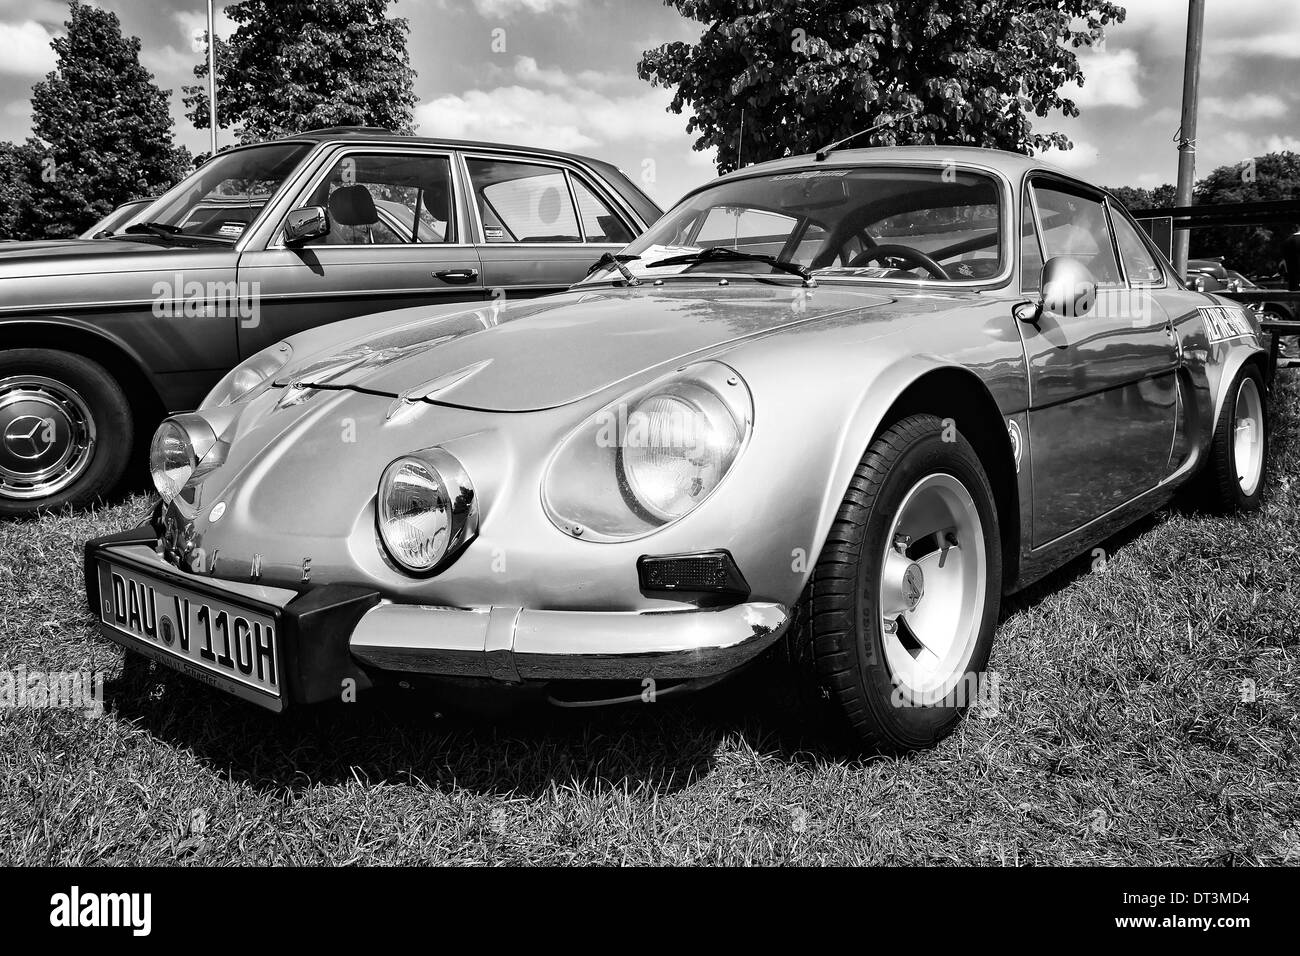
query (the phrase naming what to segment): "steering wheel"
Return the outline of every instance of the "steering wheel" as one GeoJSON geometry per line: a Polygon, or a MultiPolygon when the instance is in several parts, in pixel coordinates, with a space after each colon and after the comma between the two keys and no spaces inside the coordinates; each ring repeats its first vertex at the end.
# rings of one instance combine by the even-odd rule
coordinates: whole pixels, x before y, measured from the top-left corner
{"type": "Polygon", "coordinates": [[[928,255],[911,247],[899,244],[881,244],[863,250],[849,262],[849,267],[857,267],[872,261],[887,258],[895,258],[925,269],[941,280],[950,281],[951,277],[941,265],[928,255]]]}

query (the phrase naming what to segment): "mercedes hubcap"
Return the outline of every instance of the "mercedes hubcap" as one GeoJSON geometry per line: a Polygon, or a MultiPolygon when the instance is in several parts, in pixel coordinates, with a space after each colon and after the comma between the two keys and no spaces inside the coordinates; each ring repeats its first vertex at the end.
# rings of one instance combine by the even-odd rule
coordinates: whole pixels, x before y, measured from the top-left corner
{"type": "Polygon", "coordinates": [[[985,600],[987,565],[982,525],[973,498],[957,477],[935,473],[916,483],[906,494],[893,522],[881,564],[879,604],[886,660],[896,684],[913,696],[940,697],[949,693],[966,673],[978,639],[985,600]]]}
{"type": "Polygon", "coordinates": [[[1240,383],[1236,397],[1233,430],[1234,456],[1237,477],[1242,493],[1248,496],[1253,495],[1259,486],[1264,464],[1264,440],[1263,403],[1256,380],[1245,376],[1240,383]]]}
{"type": "Polygon", "coordinates": [[[90,463],[96,438],[93,418],[85,402],[73,388],[56,380],[39,376],[13,376],[0,379],[0,497],[25,500],[44,498],[62,492],[83,474],[90,463]]]}

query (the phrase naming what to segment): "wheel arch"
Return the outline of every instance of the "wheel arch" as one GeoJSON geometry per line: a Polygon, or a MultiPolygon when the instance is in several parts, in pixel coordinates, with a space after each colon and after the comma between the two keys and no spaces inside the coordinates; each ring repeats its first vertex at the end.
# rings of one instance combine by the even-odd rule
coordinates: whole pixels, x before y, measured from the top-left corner
{"type": "Polygon", "coordinates": [[[0,319],[0,349],[38,348],[71,353],[101,364],[123,389],[137,422],[141,424],[155,423],[165,415],[167,409],[157,384],[138,354],[125,343],[99,329],[73,320],[53,317],[18,319],[0,319]]]}
{"type": "Polygon", "coordinates": [[[1004,582],[1012,582],[1017,578],[1021,544],[1021,502],[1016,463],[1005,418],[988,387],[977,375],[964,367],[916,360],[891,364],[866,392],[844,430],[817,527],[817,547],[823,547],[856,470],[868,448],[887,427],[908,415],[927,413],[943,419],[952,419],[958,432],[970,442],[988,474],[998,512],[1002,549],[1004,582]]]}

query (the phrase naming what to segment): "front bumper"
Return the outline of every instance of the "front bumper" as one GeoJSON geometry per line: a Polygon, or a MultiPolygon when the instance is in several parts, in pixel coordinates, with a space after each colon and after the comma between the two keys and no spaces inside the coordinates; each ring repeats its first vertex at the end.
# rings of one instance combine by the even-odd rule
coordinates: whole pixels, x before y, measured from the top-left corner
{"type": "Polygon", "coordinates": [[[107,558],[146,576],[230,603],[250,605],[277,617],[284,679],[278,699],[254,692],[217,674],[200,674],[160,645],[125,633],[100,620],[102,636],[242,698],[277,711],[292,703],[312,703],[339,699],[344,680],[352,680],[358,688],[370,687],[380,675],[426,675],[462,678],[486,678],[505,683],[598,680],[713,680],[745,665],[781,637],[789,623],[788,608],[776,603],[754,602],[719,608],[645,612],[542,610],[503,606],[473,608],[435,607],[393,603],[372,589],[333,583],[299,591],[250,587],[180,571],[155,554],[153,532],[147,527],[87,542],[85,556],[87,591],[92,611],[99,620],[105,597],[100,594],[98,565],[107,558]]]}

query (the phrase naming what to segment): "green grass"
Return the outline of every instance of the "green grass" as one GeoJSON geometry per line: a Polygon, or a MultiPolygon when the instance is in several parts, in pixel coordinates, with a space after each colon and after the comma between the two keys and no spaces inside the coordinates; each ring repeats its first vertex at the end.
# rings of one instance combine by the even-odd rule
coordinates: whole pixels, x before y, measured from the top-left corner
{"type": "Polygon", "coordinates": [[[956,734],[932,751],[906,758],[856,759],[825,749],[799,726],[778,689],[752,675],[696,698],[602,711],[521,710],[491,718],[439,712],[439,700],[409,692],[275,718],[160,670],[122,675],[122,653],[93,636],[82,593],[81,544],[87,537],[131,526],[149,503],[139,496],[98,512],[0,524],[0,669],[104,671],[108,711],[97,720],[69,710],[0,709],[0,864],[692,863],[1271,864],[1300,861],[1298,580],[1300,536],[1296,483],[1298,387],[1287,379],[1275,417],[1271,491],[1262,514],[1221,518],[1168,509],[1107,545],[1107,569],[1097,574],[1086,555],[1006,605],[991,664],[1001,680],[998,712],[972,713],[956,734]],[[1241,700],[1246,679],[1255,681],[1255,702],[1241,700]]]}

